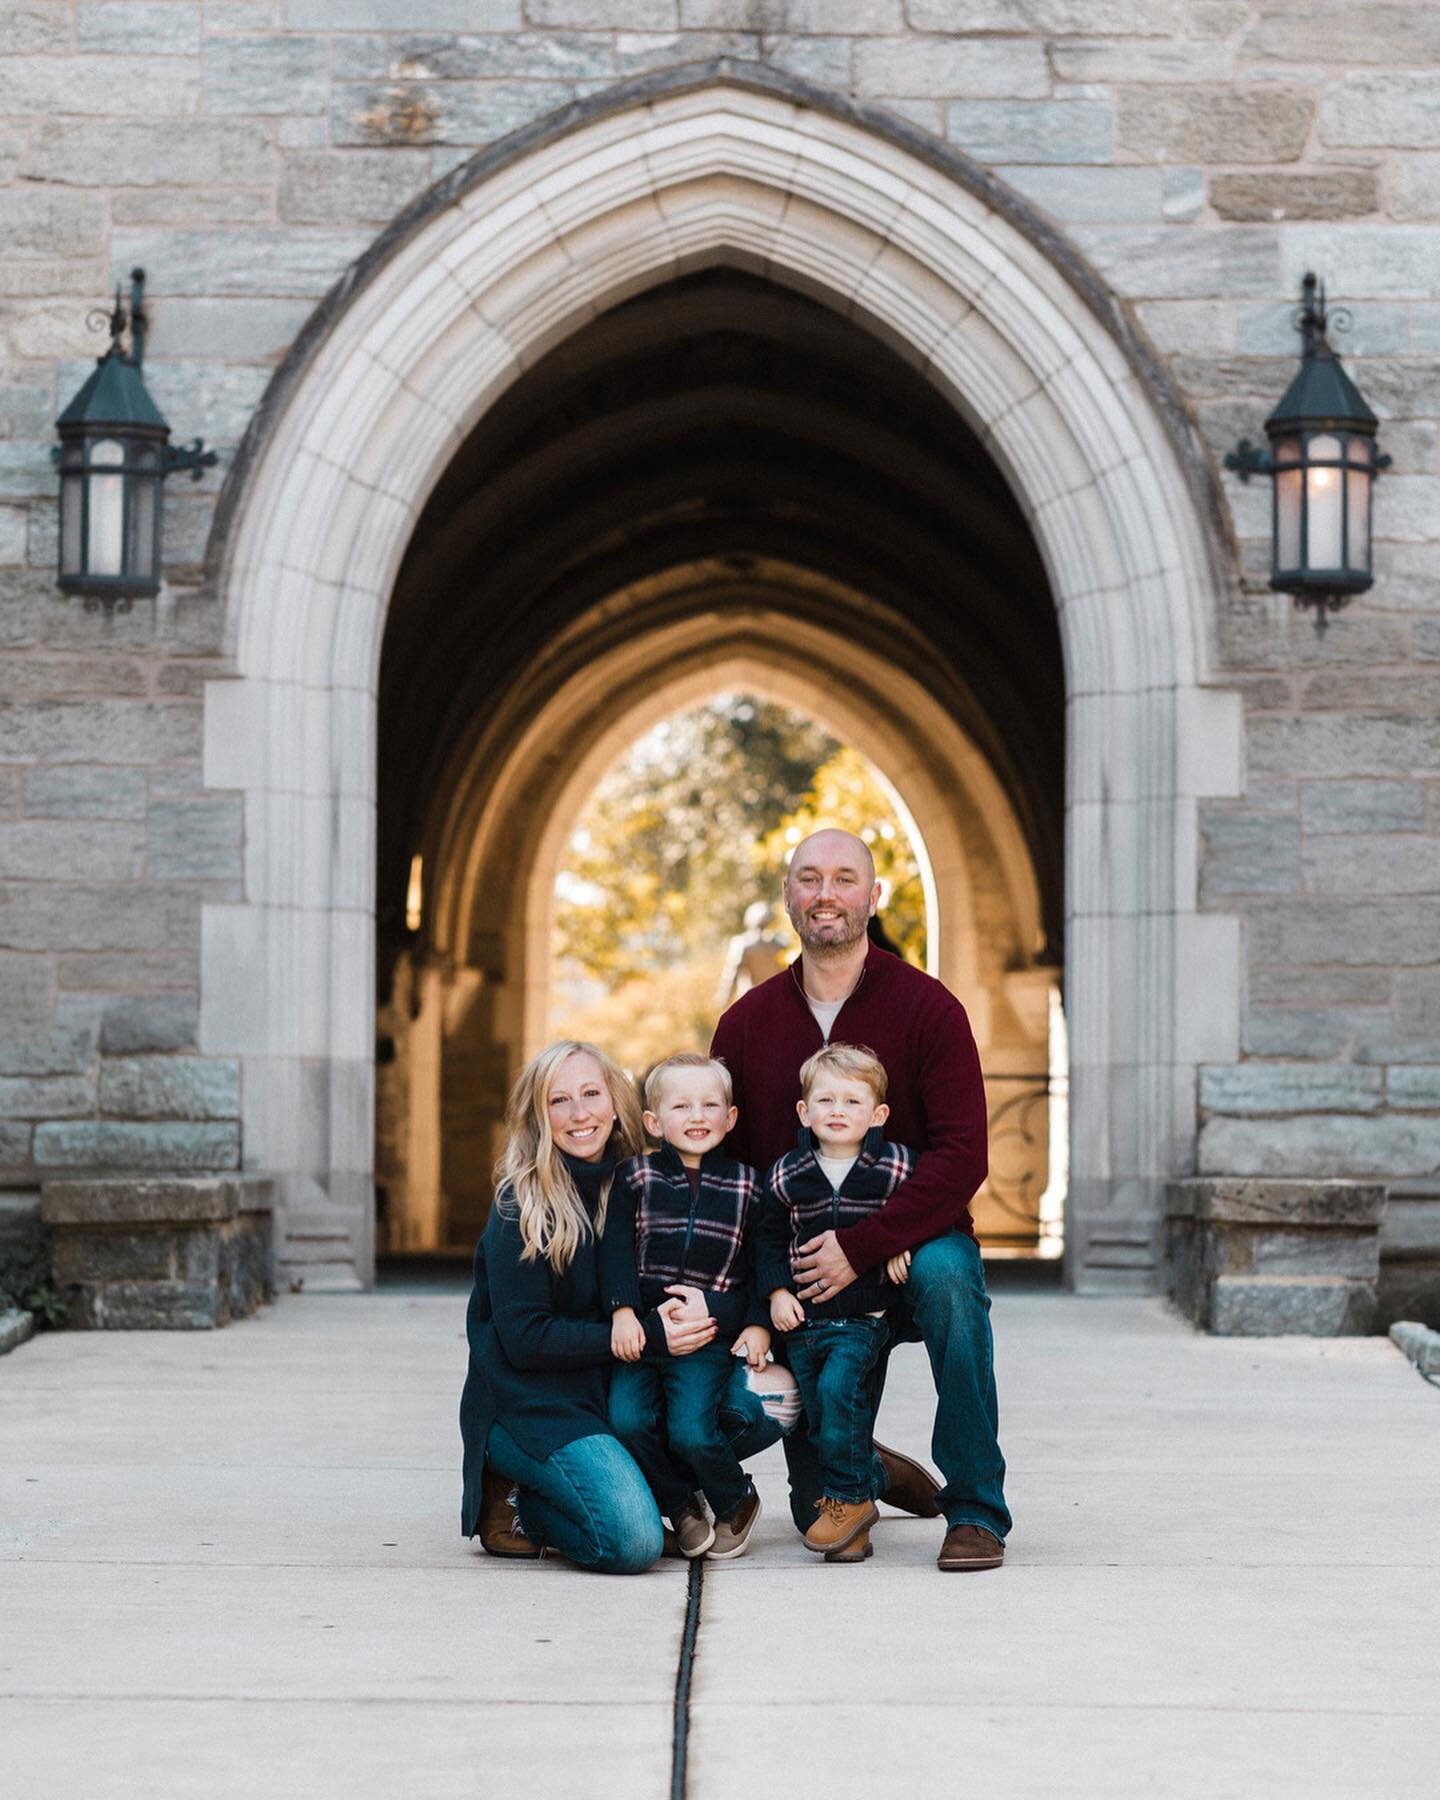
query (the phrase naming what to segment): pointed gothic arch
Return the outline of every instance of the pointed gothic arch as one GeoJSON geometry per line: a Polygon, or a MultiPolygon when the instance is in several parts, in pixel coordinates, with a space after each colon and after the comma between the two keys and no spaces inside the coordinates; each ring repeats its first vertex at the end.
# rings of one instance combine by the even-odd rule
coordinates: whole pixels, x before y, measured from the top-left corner
{"type": "Polygon", "coordinates": [[[1068,717],[1066,961],[1072,1057],[1070,1274],[1079,1286],[1152,1285],[1158,1263],[1161,1184],[1193,1161],[1196,1064],[1233,1056],[1238,1022],[1238,924],[1197,910],[1195,798],[1238,788],[1239,697],[1203,683],[1218,580],[1217,513],[1165,385],[1085,265],[982,171],[904,128],[770,75],[720,67],[642,86],[562,115],[477,157],[409,211],[326,301],[275,381],[227,486],[211,560],[236,674],[206,688],[206,783],[245,793],[245,900],[204,909],[201,1033],[206,1050],[242,1058],[245,1164],[275,1173],[283,1206],[329,1205],[348,1216],[362,1273],[370,1261],[376,678],[387,605],[404,550],[429,492],[477,419],[528,366],[590,319],[643,289],[719,262],[751,271],[845,314],[897,350],[963,413],[1016,493],[1048,571],[1065,655],[1068,717]]]}

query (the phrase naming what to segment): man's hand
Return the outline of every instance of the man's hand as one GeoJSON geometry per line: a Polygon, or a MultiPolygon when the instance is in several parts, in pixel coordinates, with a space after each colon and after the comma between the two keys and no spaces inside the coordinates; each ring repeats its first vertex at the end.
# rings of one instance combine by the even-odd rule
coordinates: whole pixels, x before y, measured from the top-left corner
{"type": "Polygon", "coordinates": [[[896,1284],[907,1283],[912,1257],[911,1251],[906,1250],[888,1259],[884,1266],[887,1279],[896,1284]]]}
{"type": "Polygon", "coordinates": [[[834,1231],[828,1231],[798,1247],[794,1266],[800,1297],[804,1301],[828,1300],[857,1279],[857,1274],[838,1245],[834,1231]]]}
{"type": "Polygon", "coordinates": [[[750,1369],[756,1372],[762,1371],[766,1365],[771,1341],[770,1331],[762,1325],[750,1325],[743,1329],[730,1349],[731,1353],[738,1356],[743,1355],[750,1369]]]}
{"type": "Polygon", "coordinates": [[[611,1352],[614,1357],[623,1362],[636,1362],[641,1359],[645,1346],[645,1333],[637,1314],[631,1307],[616,1308],[612,1316],[611,1352]]]}
{"type": "Polygon", "coordinates": [[[797,1297],[787,1289],[777,1289],[769,1297],[770,1310],[772,1323],[779,1332],[787,1332],[802,1324],[805,1316],[803,1308],[797,1297]]]}
{"type": "Polygon", "coordinates": [[[677,1284],[666,1287],[665,1292],[674,1297],[662,1303],[658,1310],[663,1314],[675,1320],[690,1323],[699,1323],[708,1319],[710,1314],[703,1290],[687,1284],[677,1284]]]}

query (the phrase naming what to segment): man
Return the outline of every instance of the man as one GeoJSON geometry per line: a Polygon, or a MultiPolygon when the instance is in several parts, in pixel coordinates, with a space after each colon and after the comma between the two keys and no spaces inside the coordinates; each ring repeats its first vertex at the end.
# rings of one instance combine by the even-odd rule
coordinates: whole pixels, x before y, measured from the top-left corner
{"type": "MultiPolygon", "coordinates": [[[[743,995],[720,1019],[711,1048],[732,1074],[740,1119],[728,1145],[734,1155],[763,1171],[795,1144],[799,1065],[831,1038],[872,1048],[887,1071],[891,1109],[886,1135],[920,1153],[918,1167],[877,1214],[845,1230],[827,1232],[803,1245],[796,1273],[802,1301],[832,1295],[890,1256],[913,1252],[901,1334],[925,1342],[938,1394],[932,1450],[945,1482],[935,1497],[949,1527],[937,1562],[943,1571],[971,1571],[1000,1567],[1010,1518],[1003,1496],[1004,1463],[999,1449],[989,1302],[968,1205],[987,1173],[987,1114],[979,1060],[964,1009],[941,983],[867,941],[867,926],[880,897],[872,859],[864,841],[846,832],[823,829],[798,846],[785,877],[784,904],[803,946],[799,961],[743,995]]],[[[818,1474],[813,1447],[801,1426],[785,1439],[793,1516],[802,1532],[813,1517],[818,1474]]],[[[882,1450],[883,1497],[912,1511],[928,1511],[914,1500],[917,1465],[882,1450]]]]}

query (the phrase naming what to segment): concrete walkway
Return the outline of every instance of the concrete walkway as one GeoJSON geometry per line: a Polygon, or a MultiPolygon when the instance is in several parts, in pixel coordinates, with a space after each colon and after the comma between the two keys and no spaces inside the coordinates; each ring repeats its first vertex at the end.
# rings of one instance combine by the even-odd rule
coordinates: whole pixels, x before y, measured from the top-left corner
{"type": "MultiPolygon", "coordinates": [[[[935,1524],[887,1519],[868,1565],[828,1568],[802,1550],[788,1523],[778,1449],[756,1465],[767,1509],[749,1558],[705,1572],[691,1703],[687,1793],[695,1800],[829,1800],[838,1795],[1189,1797],[1312,1800],[1435,1791],[1440,1706],[1440,1398],[1386,1341],[1200,1340],[1155,1304],[1003,1292],[996,1301],[1003,1427],[1017,1527],[1005,1570],[972,1578],[937,1574],[935,1524]]],[[[366,1298],[285,1299],[259,1319],[214,1335],[45,1335],[0,1362],[0,1785],[8,1800],[198,1797],[658,1800],[671,1792],[672,1710],[687,1584],[678,1564],[629,1581],[485,1559],[459,1540],[456,1405],[464,1358],[461,1294],[386,1293],[366,1298]]],[[[919,1450],[928,1438],[928,1370],[916,1349],[896,1355],[882,1435],[919,1450]]]]}

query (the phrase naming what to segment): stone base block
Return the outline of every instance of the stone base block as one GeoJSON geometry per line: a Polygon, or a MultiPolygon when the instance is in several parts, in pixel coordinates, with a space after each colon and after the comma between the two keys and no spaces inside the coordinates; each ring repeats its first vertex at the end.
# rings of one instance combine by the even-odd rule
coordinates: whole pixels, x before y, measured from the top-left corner
{"type": "Polygon", "coordinates": [[[47,1181],[42,1188],[41,1217],[53,1229],[55,1281],[70,1303],[70,1325],[83,1329],[198,1329],[219,1327],[250,1314],[273,1296],[272,1187],[267,1179],[229,1174],[176,1177],[95,1176],[47,1181]]]}
{"type": "Polygon", "coordinates": [[[0,1356],[29,1341],[34,1331],[34,1318],[30,1312],[16,1308],[0,1307],[0,1356]]]}
{"type": "Polygon", "coordinates": [[[1380,1224],[1386,1203],[1384,1187],[1351,1182],[1212,1177],[1171,1183],[1166,1190],[1171,1298],[1182,1313],[1203,1329],[1219,1335],[1364,1335],[1376,1330],[1380,1224]]]}
{"type": "Polygon", "coordinates": [[[1378,1329],[1385,1329],[1397,1321],[1413,1321],[1440,1330],[1440,1182],[1414,1182],[1391,1186],[1381,1230],[1378,1329]]]}

